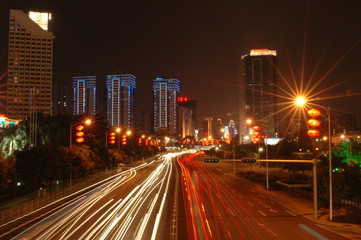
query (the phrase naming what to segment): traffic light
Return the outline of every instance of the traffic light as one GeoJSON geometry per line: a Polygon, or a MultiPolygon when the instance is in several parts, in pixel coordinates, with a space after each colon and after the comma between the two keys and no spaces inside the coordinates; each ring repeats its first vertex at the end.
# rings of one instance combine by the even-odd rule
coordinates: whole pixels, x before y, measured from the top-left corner
{"type": "Polygon", "coordinates": [[[321,133],[319,129],[318,128],[321,124],[321,122],[317,119],[315,119],[321,115],[321,114],[319,110],[315,109],[312,109],[308,111],[308,114],[311,118],[307,123],[310,128],[307,132],[307,135],[311,137],[317,137],[321,135],[321,133]]]}
{"type": "Polygon", "coordinates": [[[122,145],[126,145],[127,144],[127,140],[126,137],[128,137],[124,134],[123,136],[122,134],[122,142],[121,140],[122,145]]]}
{"type": "Polygon", "coordinates": [[[115,134],[116,136],[115,132],[110,132],[108,137],[109,141],[109,144],[113,144],[112,145],[116,143],[116,138],[115,134]]]}
{"type": "Polygon", "coordinates": [[[203,161],[205,163],[218,163],[219,162],[219,158],[212,157],[210,158],[204,158],[203,161]]]}
{"type": "Polygon", "coordinates": [[[84,126],[82,125],[77,125],[75,128],[76,132],[75,133],[75,141],[78,143],[83,143],[84,141],[84,126]]]}
{"type": "Polygon", "coordinates": [[[256,158],[243,158],[241,159],[242,163],[256,163],[257,159],[256,161],[256,158]]]}

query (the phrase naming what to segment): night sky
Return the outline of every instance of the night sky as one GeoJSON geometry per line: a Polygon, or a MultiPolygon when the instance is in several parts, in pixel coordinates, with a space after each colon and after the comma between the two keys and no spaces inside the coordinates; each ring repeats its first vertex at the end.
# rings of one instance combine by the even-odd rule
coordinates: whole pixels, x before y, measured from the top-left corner
{"type": "MultiPolygon", "coordinates": [[[[198,101],[199,117],[211,113],[215,118],[221,117],[228,121],[232,118],[237,121],[239,65],[241,55],[246,54],[253,48],[277,49],[280,71],[288,80],[292,79],[292,71],[298,83],[303,75],[306,82],[312,77],[311,86],[337,63],[337,68],[330,72],[314,92],[341,81],[349,80],[322,93],[318,97],[330,97],[335,99],[320,101],[319,104],[330,105],[337,113],[361,113],[360,103],[361,81],[361,34],[361,1],[357,0],[314,0],[310,1],[270,0],[227,1],[201,0],[184,1],[178,0],[159,1],[113,0],[94,1],[16,0],[0,0],[0,69],[4,72],[6,68],[8,15],[11,8],[26,11],[50,11],[53,15],[51,30],[55,36],[54,81],[71,81],[71,76],[88,74],[96,75],[103,80],[105,74],[120,70],[137,76],[136,102],[137,112],[144,110],[150,112],[152,100],[152,80],[156,77],[167,76],[179,79],[181,83],[181,95],[198,101]],[[304,58],[305,64],[302,74],[302,62],[304,58]]],[[[285,84],[280,82],[279,86],[289,91],[285,84]]]]}

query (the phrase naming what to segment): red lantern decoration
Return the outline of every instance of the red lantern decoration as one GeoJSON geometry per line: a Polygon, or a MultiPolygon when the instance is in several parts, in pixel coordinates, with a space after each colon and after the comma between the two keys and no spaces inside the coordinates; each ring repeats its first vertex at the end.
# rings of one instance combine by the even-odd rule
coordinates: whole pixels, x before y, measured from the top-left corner
{"type": "Polygon", "coordinates": [[[85,136],[83,129],[84,131],[84,126],[82,125],[77,125],[75,128],[76,132],[75,133],[75,138],[76,136],[75,141],[78,143],[83,143],[85,139],[84,138],[84,134],[85,136]]]}
{"type": "Polygon", "coordinates": [[[253,135],[251,136],[255,137],[259,137],[260,136],[260,132],[253,132],[253,135]]]}
{"type": "Polygon", "coordinates": [[[77,132],[76,135],[76,137],[84,137],[84,132],[77,132]]]}
{"type": "Polygon", "coordinates": [[[312,117],[313,118],[317,117],[321,115],[321,112],[319,110],[315,109],[311,109],[308,111],[308,115],[312,117]]]}
{"type": "Polygon", "coordinates": [[[109,135],[109,144],[115,144],[116,143],[116,139],[115,132],[110,132],[109,135]]]}
{"type": "Polygon", "coordinates": [[[308,125],[311,127],[318,127],[322,124],[321,123],[319,120],[315,119],[311,119],[309,120],[308,121],[308,125]]]}
{"type": "Polygon", "coordinates": [[[319,130],[315,129],[311,129],[307,131],[307,135],[311,137],[318,137],[322,134],[321,133],[319,130]]]}
{"type": "Polygon", "coordinates": [[[260,131],[261,129],[261,127],[257,125],[256,124],[253,128],[254,131],[260,131]]]}

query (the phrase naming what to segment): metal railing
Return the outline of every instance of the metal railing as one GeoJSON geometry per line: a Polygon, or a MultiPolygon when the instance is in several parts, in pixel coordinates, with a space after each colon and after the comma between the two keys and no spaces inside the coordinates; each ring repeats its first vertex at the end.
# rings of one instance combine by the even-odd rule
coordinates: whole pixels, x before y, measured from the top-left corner
{"type": "Polygon", "coordinates": [[[111,169],[113,170],[108,170],[96,173],[95,173],[93,177],[76,184],[60,189],[50,192],[46,193],[46,190],[39,190],[40,192],[38,194],[40,197],[20,205],[0,212],[0,227],[12,222],[19,218],[23,217],[31,213],[52,203],[68,196],[74,193],[94,184],[112,175],[118,171],[118,169],[111,169]]]}

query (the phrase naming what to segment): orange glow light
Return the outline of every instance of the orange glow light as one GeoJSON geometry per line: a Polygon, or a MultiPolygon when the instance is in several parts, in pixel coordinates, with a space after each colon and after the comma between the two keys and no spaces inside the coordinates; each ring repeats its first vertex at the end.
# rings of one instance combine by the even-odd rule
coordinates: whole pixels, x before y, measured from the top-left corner
{"type": "Polygon", "coordinates": [[[315,129],[311,129],[307,131],[307,135],[311,137],[317,137],[321,135],[321,132],[319,130],[315,129]]]}
{"type": "Polygon", "coordinates": [[[314,127],[318,127],[322,124],[321,123],[319,120],[315,119],[309,119],[311,120],[307,120],[309,121],[307,122],[309,126],[314,127]]]}
{"type": "Polygon", "coordinates": [[[317,117],[321,115],[321,112],[319,110],[315,109],[311,109],[308,111],[308,115],[312,117],[317,117]]]}
{"type": "Polygon", "coordinates": [[[257,125],[253,127],[253,130],[257,131],[261,130],[261,127],[257,125]]]}
{"type": "Polygon", "coordinates": [[[84,126],[82,125],[78,125],[78,127],[77,125],[75,129],[78,131],[80,131],[84,130],[84,126]]]}
{"type": "Polygon", "coordinates": [[[84,132],[77,132],[76,135],[76,137],[83,137],[84,136],[84,132]]]}

